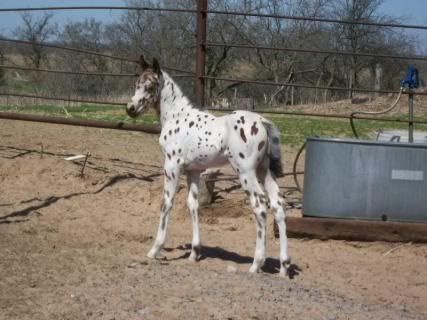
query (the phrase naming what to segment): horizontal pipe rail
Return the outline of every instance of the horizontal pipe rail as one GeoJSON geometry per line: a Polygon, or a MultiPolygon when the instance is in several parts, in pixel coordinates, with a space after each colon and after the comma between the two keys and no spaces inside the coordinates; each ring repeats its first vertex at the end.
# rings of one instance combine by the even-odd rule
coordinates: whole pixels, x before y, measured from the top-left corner
{"type": "Polygon", "coordinates": [[[153,7],[131,6],[49,6],[45,7],[28,7],[24,8],[20,7],[12,8],[1,8],[0,12],[11,12],[34,11],[53,11],[76,10],[125,10],[146,11],[169,12],[192,13],[196,13],[197,11],[193,9],[171,8],[157,8],[153,7]]]}
{"type": "Polygon", "coordinates": [[[4,65],[0,65],[0,68],[3,69],[22,70],[29,71],[42,72],[60,74],[78,75],[91,76],[102,76],[123,77],[134,77],[139,75],[136,73],[111,73],[89,72],[68,71],[64,70],[47,69],[39,68],[35,68],[19,66],[4,65]]]}
{"type": "MultiPolygon", "coordinates": [[[[246,79],[242,79],[219,77],[205,76],[202,78],[223,81],[230,82],[243,83],[264,85],[271,86],[286,86],[290,87],[303,88],[325,90],[348,91],[370,93],[395,94],[399,94],[399,91],[393,90],[382,90],[362,89],[354,88],[332,87],[328,87],[309,85],[298,84],[278,82],[268,81],[263,81],[246,79]]],[[[411,94],[418,95],[427,95],[427,92],[418,92],[414,91],[416,92],[411,92],[411,94]]]]}
{"type": "Polygon", "coordinates": [[[394,55],[380,54],[357,52],[353,52],[333,50],[306,49],[294,48],[278,47],[274,47],[254,45],[241,44],[225,43],[220,43],[208,42],[204,45],[212,47],[228,47],[232,48],[255,49],[277,51],[308,53],[330,54],[334,55],[355,56],[367,57],[386,58],[396,59],[403,60],[414,60],[427,61],[427,57],[410,55],[394,55]]]}
{"type": "Polygon", "coordinates": [[[147,133],[156,134],[160,133],[160,126],[156,125],[142,124],[136,124],[121,122],[117,122],[94,120],[88,120],[68,118],[51,116],[46,116],[30,114],[16,113],[4,112],[0,112],[0,119],[17,120],[24,121],[39,122],[57,124],[79,126],[99,128],[112,129],[124,130],[131,131],[138,131],[147,133]]]}
{"type": "MultiPolygon", "coordinates": [[[[139,60],[135,60],[131,59],[98,52],[82,49],[75,48],[42,42],[31,41],[15,39],[0,37],[0,41],[7,42],[22,44],[27,45],[34,45],[51,48],[63,50],[72,52],[92,55],[99,56],[115,60],[133,63],[139,64],[140,62],[139,60]]],[[[195,74],[193,72],[186,70],[179,69],[166,66],[162,66],[164,69],[182,73],[189,74],[195,74]]]]}
{"type": "Polygon", "coordinates": [[[99,56],[116,60],[127,62],[135,63],[139,63],[139,61],[127,58],[111,55],[93,51],[82,49],[75,48],[64,46],[49,43],[23,40],[0,37],[0,41],[28,45],[34,45],[51,48],[74,52],[87,54],[99,56]]]}
{"type": "Polygon", "coordinates": [[[124,102],[104,101],[92,100],[75,98],[67,97],[61,97],[45,96],[41,95],[25,94],[18,93],[4,92],[0,92],[0,96],[11,96],[27,98],[33,98],[45,100],[67,101],[71,102],[88,103],[96,104],[113,105],[123,106],[128,104],[124,102]]]}
{"type": "MultiPolygon", "coordinates": [[[[64,70],[47,69],[39,68],[35,68],[19,66],[5,65],[0,65],[0,69],[24,70],[27,71],[42,72],[58,74],[80,75],[83,76],[96,76],[127,77],[135,77],[140,75],[137,73],[111,73],[89,72],[68,71],[64,70]]],[[[188,75],[172,75],[173,77],[178,78],[194,78],[194,76],[186,74],[188,75]]]]}
{"type": "MultiPolygon", "coordinates": [[[[282,115],[293,116],[314,117],[327,118],[344,119],[348,120],[352,118],[359,120],[364,120],[384,122],[390,122],[409,123],[409,121],[407,120],[391,118],[381,118],[358,116],[344,115],[315,113],[299,112],[276,111],[259,109],[255,109],[254,112],[262,114],[269,114],[282,115]]],[[[235,109],[228,109],[208,108],[209,111],[224,112],[232,112],[237,110],[235,109]]],[[[421,124],[426,125],[427,121],[414,121],[411,123],[417,124],[421,124]]]]}
{"type": "Polygon", "coordinates": [[[251,13],[247,13],[232,11],[211,10],[207,10],[206,13],[211,14],[231,15],[236,16],[245,16],[265,18],[272,18],[288,20],[292,20],[307,21],[316,22],[331,23],[353,25],[360,25],[382,27],[398,28],[415,29],[427,30],[427,26],[423,25],[398,24],[394,23],[381,23],[365,21],[351,20],[344,20],[324,18],[319,18],[298,16],[282,15],[273,14],[251,13]]]}
{"type": "MultiPolygon", "coordinates": [[[[217,10],[208,10],[204,13],[211,14],[216,14],[240,16],[247,16],[265,18],[272,18],[290,20],[308,21],[343,24],[354,25],[360,25],[382,27],[416,29],[427,30],[427,26],[420,25],[389,23],[382,23],[366,21],[352,20],[345,20],[325,18],[297,16],[284,15],[244,12],[217,10]]],[[[171,8],[160,8],[136,6],[48,6],[46,7],[28,7],[24,8],[20,7],[10,8],[1,8],[0,12],[11,12],[34,11],[51,11],[74,10],[127,10],[146,11],[169,12],[192,13],[197,13],[197,10],[193,9],[171,8]]]]}

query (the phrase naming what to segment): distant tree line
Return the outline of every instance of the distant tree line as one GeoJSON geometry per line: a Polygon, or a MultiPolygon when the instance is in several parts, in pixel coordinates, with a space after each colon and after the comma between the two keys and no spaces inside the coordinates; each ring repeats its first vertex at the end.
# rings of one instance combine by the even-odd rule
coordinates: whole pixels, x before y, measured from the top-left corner
{"type": "MultiPolygon", "coordinates": [[[[22,14],[22,25],[13,32],[18,39],[55,42],[68,46],[137,59],[141,53],[149,57],[158,57],[163,64],[187,70],[195,70],[195,36],[196,20],[194,14],[167,12],[141,11],[125,11],[117,21],[107,23],[93,19],[88,19],[81,22],[70,22],[60,27],[52,22],[53,14],[46,14],[36,18],[30,14],[22,14]]],[[[383,89],[395,89],[407,62],[402,60],[368,57],[261,50],[254,50],[225,47],[206,47],[206,75],[271,81],[279,83],[304,84],[324,87],[373,88],[378,80],[378,68],[382,71],[381,83],[376,85],[383,89]]],[[[358,53],[365,52],[395,55],[415,54],[414,40],[407,35],[403,29],[356,25],[212,14],[208,18],[208,41],[213,42],[307,49],[339,50],[358,53]]],[[[380,8],[384,0],[213,0],[209,0],[209,9],[310,17],[326,17],[336,19],[386,23],[398,23],[398,21],[381,13],[380,8]]],[[[26,46],[0,43],[0,60],[18,64],[23,62],[37,68],[46,67],[78,71],[115,72],[136,72],[135,65],[91,55],[73,53],[45,48],[36,45],[26,46]]],[[[273,106],[278,105],[325,102],[350,97],[352,92],[296,88],[285,86],[270,87],[208,80],[206,90],[208,98],[227,97],[253,97],[258,104],[273,106]]],[[[132,90],[133,79],[43,74],[33,75],[36,89],[54,94],[88,96],[119,96],[129,94],[132,90]]],[[[133,6],[195,8],[195,1],[185,0],[128,0],[128,4],[133,6]]],[[[181,79],[184,90],[191,96],[193,83],[191,79],[181,79]]],[[[0,84],[4,73],[0,72],[0,84]]]]}

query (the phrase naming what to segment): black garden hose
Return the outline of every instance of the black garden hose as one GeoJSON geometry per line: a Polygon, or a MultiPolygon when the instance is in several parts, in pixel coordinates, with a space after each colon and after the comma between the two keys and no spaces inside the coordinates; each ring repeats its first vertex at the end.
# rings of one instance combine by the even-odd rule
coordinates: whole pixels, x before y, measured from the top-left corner
{"type": "Polygon", "coordinates": [[[306,142],[305,141],[298,151],[294,160],[293,166],[293,170],[292,172],[294,180],[297,190],[301,193],[302,193],[302,189],[298,181],[297,174],[297,164],[302,153],[305,148],[306,144],[306,142]]]}
{"type": "Polygon", "coordinates": [[[353,134],[355,138],[359,139],[359,136],[356,130],[354,123],[355,115],[359,114],[372,115],[377,115],[387,113],[393,110],[397,105],[397,104],[401,97],[403,90],[403,88],[401,88],[397,97],[394,103],[388,108],[382,111],[375,112],[361,111],[356,111],[350,114],[350,124],[353,134]]]}

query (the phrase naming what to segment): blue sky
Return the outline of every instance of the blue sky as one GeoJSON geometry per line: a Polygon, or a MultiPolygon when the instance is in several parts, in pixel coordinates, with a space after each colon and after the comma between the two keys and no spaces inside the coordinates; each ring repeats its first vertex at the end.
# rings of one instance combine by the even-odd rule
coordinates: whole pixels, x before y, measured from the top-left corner
{"type": "MultiPolygon", "coordinates": [[[[402,23],[413,24],[427,25],[427,0],[385,0],[381,8],[382,12],[392,17],[400,18],[402,23]]],[[[91,5],[120,6],[125,4],[123,0],[26,0],[0,0],[0,8],[25,7],[50,6],[89,6],[91,5]]],[[[54,12],[56,22],[60,25],[64,22],[71,21],[77,21],[92,17],[104,21],[109,22],[119,17],[122,12],[117,10],[112,11],[108,10],[86,11],[78,10],[80,11],[58,11],[54,12]]],[[[0,33],[6,35],[10,35],[10,31],[16,28],[21,22],[20,13],[0,12],[0,33]]],[[[427,52],[427,30],[411,30],[410,33],[418,36],[420,40],[420,46],[425,53],[427,52]]]]}
{"type": "MultiPolygon", "coordinates": [[[[121,0],[52,0],[0,0],[0,8],[34,7],[61,6],[124,6],[125,2],[121,0]]],[[[59,25],[69,21],[81,21],[87,18],[95,17],[98,20],[109,22],[119,17],[122,12],[121,10],[77,10],[73,11],[51,11],[54,15],[54,19],[59,25]]],[[[20,25],[21,21],[21,13],[5,12],[0,12],[0,34],[10,35],[10,31],[20,25]]],[[[44,14],[42,13],[34,12],[34,14],[44,14]]]]}

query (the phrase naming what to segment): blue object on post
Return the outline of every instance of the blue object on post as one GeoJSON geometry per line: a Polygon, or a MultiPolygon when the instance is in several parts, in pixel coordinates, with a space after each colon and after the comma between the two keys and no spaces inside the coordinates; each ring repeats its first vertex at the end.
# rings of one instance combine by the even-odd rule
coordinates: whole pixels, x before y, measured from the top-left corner
{"type": "Polygon", "coordinates": [[[412,65],[408,65],[405,78],[400,81],[400,86],[403,88],[408,88],[413,89],[418,88],[419,84],[419,77],[418,70],[412,65]]]}

